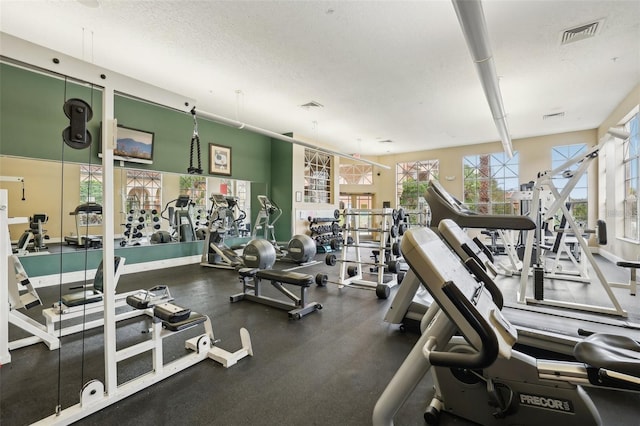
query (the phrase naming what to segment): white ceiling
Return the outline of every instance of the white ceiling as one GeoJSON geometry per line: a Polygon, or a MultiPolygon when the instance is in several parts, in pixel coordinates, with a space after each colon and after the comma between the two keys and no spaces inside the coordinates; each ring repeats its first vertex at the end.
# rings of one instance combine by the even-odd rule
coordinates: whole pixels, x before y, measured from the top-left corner
{"type": "MultiPolygon", "coordinates": [[[[450,1],[116,1],[112,0],[22,1],[0,0],[1,31],[198,100],[197,108],[280,133],[293,132],[297,137],[349,153],[377,155],[494,141],[498,136],[477,75],[450,1]],[[301,108],[308,101],[318,101],[324,108],[301,108]]],[[[512,139],[598,127],[628,93],[640,82],[640,1],[604,1],[484,0],[483,6],[512,139]],[[561,31],[600,19],[605,19],[596,37],[560,46],[561,31]],[[543,120],[542,115],[564,112],[564,119],[543,120]]]]}

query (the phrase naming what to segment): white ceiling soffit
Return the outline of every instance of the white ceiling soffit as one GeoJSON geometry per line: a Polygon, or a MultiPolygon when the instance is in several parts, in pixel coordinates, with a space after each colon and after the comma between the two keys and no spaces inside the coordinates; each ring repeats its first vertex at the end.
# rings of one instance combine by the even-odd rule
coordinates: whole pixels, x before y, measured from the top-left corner
{"type": "MultiPolygon", "coordinates": [[[[0,28],[4,32],[197,100],[197,108],[280,133],[292,133],[298,138],[336,150],[374,156],[498,140],[492,118],[487,115],[486,102],[450,1],[306,2],[276,1],[166,1],[152,2],[101,0],[65,1],[4,1],[0,2],[0,28]],[[300,107],[312,100],[323,107],[300,107]]],[[[514,139],[597,127],[640,81],[640,1],[544,1],[540,0],[484,1],[483,7],[511,135],[514,139]],[[563,45],[558,39],[565,30],[599,21],[595,36],[563,45]],[[562,120],[542,120],[544,115],[565,112],[562,120]]]]}

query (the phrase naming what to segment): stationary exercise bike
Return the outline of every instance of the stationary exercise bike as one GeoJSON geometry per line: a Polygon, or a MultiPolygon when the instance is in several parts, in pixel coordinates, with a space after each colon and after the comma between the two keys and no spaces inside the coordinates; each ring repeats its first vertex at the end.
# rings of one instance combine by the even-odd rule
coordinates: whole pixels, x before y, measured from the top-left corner
{"type": "Polygon", "coordinates": [[[29,229],[26,229],[20,237],[18,241],[16,249],[14,250],[14,254],[23,255],[27,254],[31,251],[39,252],[47,249],[45,242],[50,237],[46,234],[46,230],[42,226],[48,222],[48,218],[47,214],[35,214],[29,218],[29,229]]]}
{"type": "Polygon", "coordinates": [[[427,372],[432,371],[434,377],[435,393],[425,415],[428,424],[437,424],[440,411],[444,411],[483,425],[502,424],[533,425],[550,424],[600,425],[601,421],[598,411],[582,386],[587,385],[625,390],[640,391],[640,344],[627,337],[604,334],[593,334],[576,345],[574,355],[578,362],[541,360],[512,349],[517,340],[516,328],[500,314],[503,302],[502,294],[493,281],[471,257],[465,265],[433,231],[425,227],[406,231],[401,244],[401,250],[414,275],[425,287],[434,299],[422,322],[424,332],[377,402],[373,414],[373,425],[392,425],[394,416],[427,372]],[[473,276],[466,267],[478,272],[473,276]]]}

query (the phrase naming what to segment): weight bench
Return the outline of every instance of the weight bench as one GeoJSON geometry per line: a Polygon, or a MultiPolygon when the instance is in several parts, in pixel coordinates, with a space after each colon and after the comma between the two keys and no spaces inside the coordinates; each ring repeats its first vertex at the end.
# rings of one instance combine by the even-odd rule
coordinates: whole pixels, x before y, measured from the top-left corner
{"type": "Polygon", "coordinates": [[[261,270],[253,268],[244,268],[239,270],[240,280],[243,284],[243,292],[230,297],[231,302],[236,302],[245,299],[270,306],[280,309],[287,310],[290,319],[300,319],[306,315],[316,311],[322,309],[322,305],[316,302],[307,302],[306,293],[307,289],[315,281],[312,275],[286,271],[270,270],[261,270]],[[262,295],[262,279],[270,281],[273,286],[293,302],[291,303],[286,302],[262,295]],[[300,288],[300,295],[298,296],[283,286],[283,284],[288,284],[296,286],[300,288]]]}
{"type": "Polygon", "coordinates": [[[618,266],[630,269],[630,278],[628,283],[609,283],[610,287],[625,288],[629,288],[631,295],[635,296],[637,288],[638,281],[637,280],[637,271],[640,267],[640,261],[619,261],[615,264],[618,266]]]}

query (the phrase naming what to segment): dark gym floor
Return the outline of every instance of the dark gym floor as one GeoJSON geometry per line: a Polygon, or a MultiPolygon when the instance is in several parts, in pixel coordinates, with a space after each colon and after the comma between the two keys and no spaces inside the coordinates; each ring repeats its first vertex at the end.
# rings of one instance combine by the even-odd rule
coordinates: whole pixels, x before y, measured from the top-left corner
{"type": "MultiPolygon", "coordinates": [[[[246,301],[231,304],[228,297],[242,290],[234,271],[202,267],[196,264],[121,276],[117,292],[168,284],[176,303],[210,316],[219,346],[230,351],[240,348],[239,328],[246,327],[251,335],[255,355],[241,360],[228,370],[211,360],[206,360],[188,369],[82,420],[77,424],[162,425],[184,424],[203,425],[369,425],[375,402],[417,339],[417,335],[399,331],[398,326],[387,325],[383,318],[395,292],[386,300],[378,300],[373,291],[343,288],[330,284],[324,288],[313,286],[309,289],[310,300],[322,303],[325,308],[298,321],[288,319],[285,311],[246,301]]],[[[93,378],[104,380],[102,334],[99,329],[64,337],[60,351],[49,351],[42,343],[11,352],[13,361],[0,369],[0,424],[8,426],[29,424],[53,413],[57,404],[65,408],[78,402],[78,394],[82,384],[93,378]]],[[[640,394],[601,390],[588,390],[599,408],[605,425],[638,425],[640,394]]],[[[432,379],[428,374],[394,419],[397,425],[423,425],[422,412],[431,394],[432,379]]],[[[145,319],[131,319],[118,324],[118,348],[143,338],[149,322],[145,319]]],[[[119,384],[150,369],[149,356],[144,355],[119,367],[119,384]]],[[[185,353],[182,344],[192,330],[167,338],[165,360],[185,353]]],[[[323,271],[335,279],[339,270],[319,263],[297,271],[313,274],[323,271]]],[[[45,307],[59,298],[60,289],[51,287],[38,290],[45,307]]],[[[469,424],[459,419],[443,416],[441,425],[469,424]]],[[[42,321],[38,307],[28,314],[42,321]]],[[[613,266],[613,270],[622,281],[627,275],[613,266]]],[[[616,288],[615,293],[623,298],[629,291],[616,288]]],[[[284,269],[293,266],[277,263],[277,268],[284,269]]],[[[14,329],[11,338],[21,337],[14,329]]],[[[627,298],[637,306],[636,298],[627,298]]]]}

